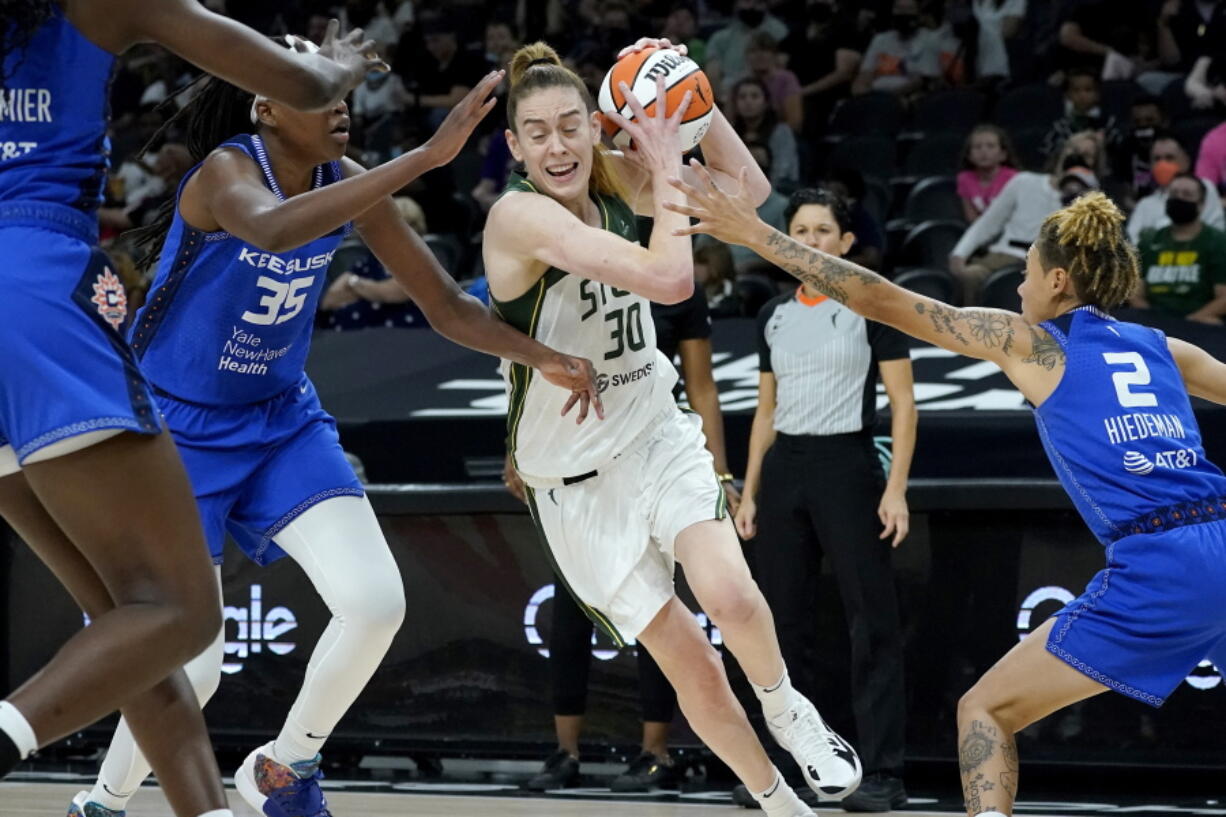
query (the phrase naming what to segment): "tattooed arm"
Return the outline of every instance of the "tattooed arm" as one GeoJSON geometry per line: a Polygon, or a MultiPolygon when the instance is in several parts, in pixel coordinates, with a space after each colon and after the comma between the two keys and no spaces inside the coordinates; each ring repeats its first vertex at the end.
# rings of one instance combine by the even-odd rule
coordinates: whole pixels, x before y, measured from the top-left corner
{"type": "Polygon", "coordinates": [[[804,245],[762,222],[744,193],[730,194],[713,184],[700,163],[692,162],[698,185],[674,179],[672,184],[688,196],[687,205],[668,203],[667,208],[699,220],[697,224],[676,232],[680,235],[706,233],[722,241],[743,245],[813,288],[871,320],[883,322],[917,338],[963,355],[996,362],[1032,402],[1041,402],[1057,384],[1064,367],[1064,349],[1043,330],[1026,322],[1019,314],[1001,310],[954,307],[901,288],[876,273],[848,261],[804,245]]]}

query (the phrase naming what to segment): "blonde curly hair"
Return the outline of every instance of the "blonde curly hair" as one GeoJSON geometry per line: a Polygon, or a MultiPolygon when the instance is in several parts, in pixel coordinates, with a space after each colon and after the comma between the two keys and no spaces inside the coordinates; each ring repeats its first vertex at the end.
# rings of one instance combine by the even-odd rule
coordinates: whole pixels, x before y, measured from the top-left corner
{"type": "Polygon", "coordinates": [[[1045,270],[1061,267],[1069,272],[1079,296],[1083,302],[1109,309],[1126,301],[1140,283],[1140,265],[1136,250],[1128,241],[1123,230],[1125,216],[1107,196],[1100,192],[1093,192],[1079,198],[1066,207],[1048,216],[1042,225],[1036,245],[1042,265],[1045,270]]]}

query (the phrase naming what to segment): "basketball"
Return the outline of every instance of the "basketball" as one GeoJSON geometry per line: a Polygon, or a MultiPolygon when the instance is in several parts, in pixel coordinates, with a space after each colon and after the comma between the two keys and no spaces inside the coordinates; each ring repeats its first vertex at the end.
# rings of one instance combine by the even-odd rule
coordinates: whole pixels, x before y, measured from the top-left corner
{"type": "MultiPolygon", "coordinates": [[[[674,113],[688,91],[694,92],[690,104],[680,125],[680,140],[683,152],[693,149],[707,132],[713,116],[714,97],[708,78],[693,60],[671,49],[648,48],[619,59],[605,76],[600,86],[598,105],[603,113],[616,112],[629,119],[633,119],[633,114],[620,88],[623,81],[643,106],[648,115],[655,115],[657,77],[663,76],[665,85],[666,114],[674,113]]],[[[603,129],[617,148],[627,149],[631,137],[606,117],[602,117],[603,129]]]]}

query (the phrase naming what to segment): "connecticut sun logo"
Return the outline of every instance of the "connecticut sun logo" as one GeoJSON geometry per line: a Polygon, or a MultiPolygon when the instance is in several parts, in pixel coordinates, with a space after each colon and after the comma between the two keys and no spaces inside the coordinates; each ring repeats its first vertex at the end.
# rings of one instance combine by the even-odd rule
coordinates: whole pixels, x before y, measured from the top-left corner
{"type": "Polygon", "coordinates": [[[122,283],[109,268],[105,268],[92,285],[95,294],[90,300],[96,307],[99,314],[115,329],[119,330],[127,315],[127,302],[126,293],[122,283]]]}

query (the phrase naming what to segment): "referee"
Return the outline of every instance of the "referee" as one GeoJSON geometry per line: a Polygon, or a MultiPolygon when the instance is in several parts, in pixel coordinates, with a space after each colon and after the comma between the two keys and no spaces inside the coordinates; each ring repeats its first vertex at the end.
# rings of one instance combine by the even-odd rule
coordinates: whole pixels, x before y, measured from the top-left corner
{"type": "MultiPolygon", "coordinates": [[[[850,811],[887,811],[907,805],[902,778],[904,735],[903,645],[890,551],[909,533],[906,485],[916,437],[913,379],[906,337],[889,327],[868,321],[806,286],[768,302],[759,315],[760,397],[752,426],[744,497],[735,521],[743,539],[756,539],[753,554],[756,578],[773,612],[786,665],[800,669],[813,629],[809,609],[817,589],[822,555],[830,560],[850,626],[852,701],[865,777],[860,789],[841,802],[850,811]],[[893,463],[886,480],[873,441],[878,374],[884,384],[891,408],[893,463]]],[[[855,242],[846,203],[829,190],[796,191],[784,215],[791,238],[840,257],[855,242]]]]}

